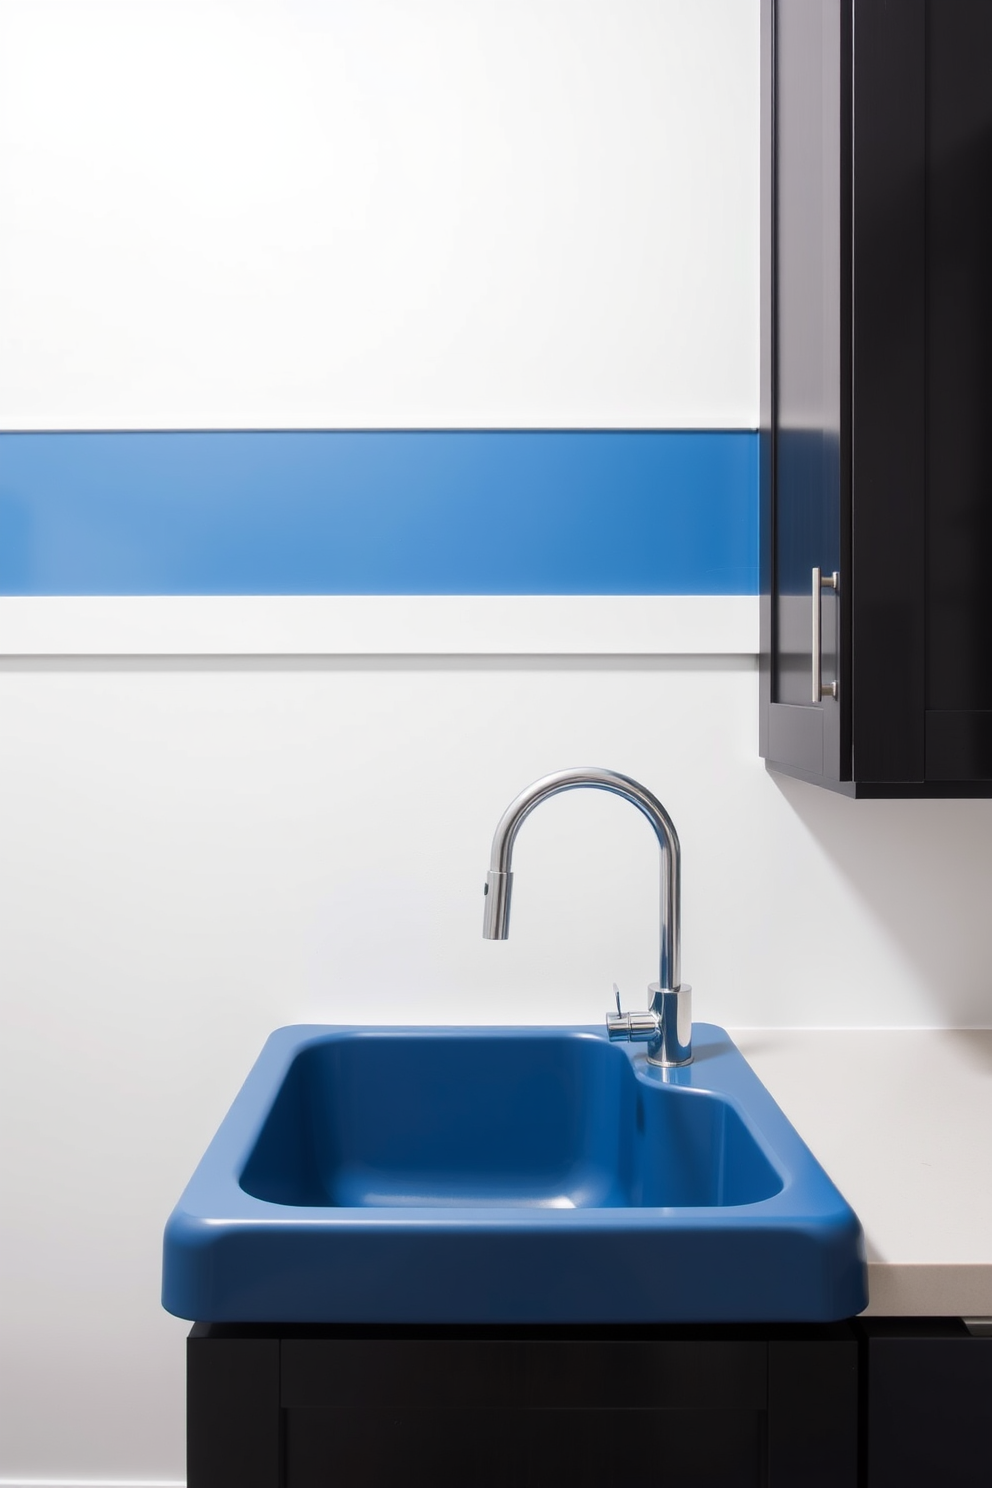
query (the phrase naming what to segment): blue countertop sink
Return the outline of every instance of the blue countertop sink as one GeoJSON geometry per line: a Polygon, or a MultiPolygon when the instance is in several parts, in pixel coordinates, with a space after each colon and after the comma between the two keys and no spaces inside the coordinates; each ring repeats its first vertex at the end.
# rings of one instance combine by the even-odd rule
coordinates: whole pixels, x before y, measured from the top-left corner
{"type": "Polygon", "coordinates": [[[611,1044],[598,1028],[408,1028],[286,1027],[272,1034],[168,1222],[164,1250],[163,1305],[182,1318],[219,1322],[488,1323],[826,1321],[858,1313],[868,1301],[860,1222],[722,1029],[697,1023],[693,1064],[669,1071],[651,1067],[637,1045],[611,1044]]]}

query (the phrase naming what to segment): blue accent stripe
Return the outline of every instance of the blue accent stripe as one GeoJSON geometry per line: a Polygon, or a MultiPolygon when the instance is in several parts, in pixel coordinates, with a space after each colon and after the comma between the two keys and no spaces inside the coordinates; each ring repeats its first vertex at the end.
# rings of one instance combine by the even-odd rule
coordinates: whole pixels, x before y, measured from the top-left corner
{"type": "Polygon", "coordinates": [[[758,592],[758,443],[754,432],[541,431],[23,433],[0,435],[0,593],[8,595],[270,594],[750,594],[758,592]]]}

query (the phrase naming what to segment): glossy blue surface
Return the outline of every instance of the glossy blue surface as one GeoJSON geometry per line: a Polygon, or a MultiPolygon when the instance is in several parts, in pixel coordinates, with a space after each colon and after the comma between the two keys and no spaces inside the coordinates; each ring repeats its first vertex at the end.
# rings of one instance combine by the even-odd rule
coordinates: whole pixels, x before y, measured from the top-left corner
{"type": "Polygon", "coordinates": [[[600,1029],[370,1029],[294,1027],[273,1034],[169,1220],[165,1236],[163,1300],[168,1311],[202,1321],[498,1323],[829,1320],[857,1313],[866,1303],[863,1240],[857,1219],[722,1029],[696,1024],[694,1064],[662,1073],[634,1046],[609,1044],[600,1029]]]}
{"type": "Polygon", "coordinates": [[[758,577],[758,439],[751,431],[407,431],[80,432],[0,434],[0,593],[9,595],[292,594],[754,594],[758,577]]]}

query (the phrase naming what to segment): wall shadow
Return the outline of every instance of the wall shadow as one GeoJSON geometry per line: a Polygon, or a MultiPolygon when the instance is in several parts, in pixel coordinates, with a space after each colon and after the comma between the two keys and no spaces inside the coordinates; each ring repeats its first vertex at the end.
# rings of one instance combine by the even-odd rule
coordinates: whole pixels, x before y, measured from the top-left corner
{"type": "MultiPolygon", "coordinates": [[[[768,771],[779,792],[837,869],[908,959],[912,961],[932,1003],[934,1025],[963,1028],[992,1027],[992,800],[856,800],[768,771]]],[[[907,1024],[919,1022],[915,993],[916,1017],[907,1007],[907,1024]]]]}

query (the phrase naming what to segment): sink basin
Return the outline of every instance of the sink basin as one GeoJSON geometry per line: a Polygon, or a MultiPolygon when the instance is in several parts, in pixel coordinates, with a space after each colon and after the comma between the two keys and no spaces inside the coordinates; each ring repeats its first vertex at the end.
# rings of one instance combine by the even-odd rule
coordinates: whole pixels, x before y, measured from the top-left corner
{"type": "Polygon", "coordinates": [[[858,1220],[722,1029],[697,1023],[693,1065],[664,1071],[651,1066],[637,1046],[610,1044],[599,1028],[283,1028],[272,1035],[169,1220],[165,1235],[163,1302],[169,1311],[192,1320],[223,1322],[484,1323],[822,1321],[852,1315],[867,1305],[863,1242],[858,1220]]]}

